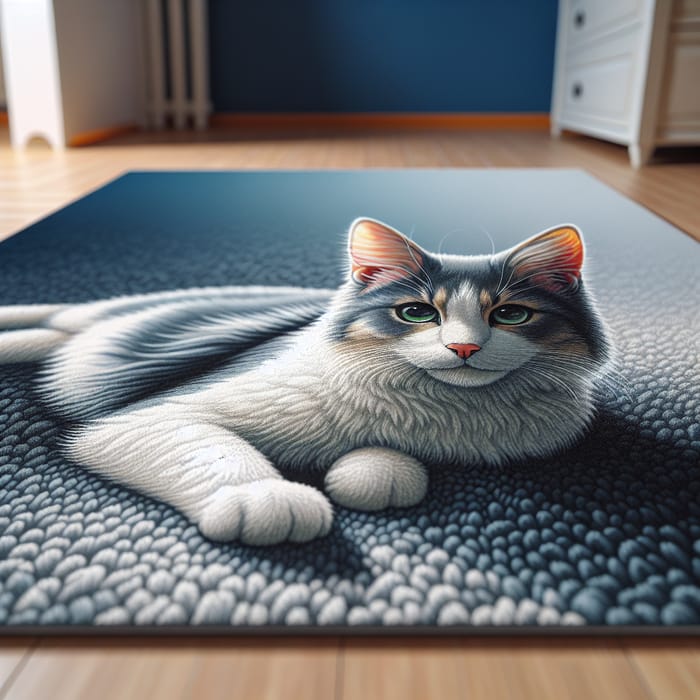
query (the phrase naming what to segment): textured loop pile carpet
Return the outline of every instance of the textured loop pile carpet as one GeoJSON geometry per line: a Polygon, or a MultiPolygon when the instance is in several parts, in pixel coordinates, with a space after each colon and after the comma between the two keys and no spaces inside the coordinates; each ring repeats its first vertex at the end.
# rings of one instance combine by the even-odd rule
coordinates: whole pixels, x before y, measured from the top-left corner
{"type": "Polygon", "coordinates": [[[344,237],[349,222],[362,215],[381,219],[414,236],[426,249],[468,254],[500,250],[552,225],[571,221],[582,228],[587,245],[586,274],[615,343],[619,374],[604,395],[595,424],[583,441],[556,458],[501,468],[432,466],[427,499],[416,507],[363,514],[338,507],[330,535],[315,542],[260,548],[208,542],[188,520],[172,508],[104,480],[67,461],[59,451],[62,424],[40,401],[32,385],[37,368],[30,364],[0,367],[0,623],[16,631],[31,626],[177,626],[193,630],[262,628],[349,629],[446,628],[466,631],[487,629],[657,626],[677,630],[700,624],[700,385],[698,244],[667,223],[580,172],[543,170],[445,170],[293,173],[134,173],[123,177],[0,245],[0,304],[78,302],[153,291],[200,286],[253,284],[334,287],[341,281],[344,237]]]}

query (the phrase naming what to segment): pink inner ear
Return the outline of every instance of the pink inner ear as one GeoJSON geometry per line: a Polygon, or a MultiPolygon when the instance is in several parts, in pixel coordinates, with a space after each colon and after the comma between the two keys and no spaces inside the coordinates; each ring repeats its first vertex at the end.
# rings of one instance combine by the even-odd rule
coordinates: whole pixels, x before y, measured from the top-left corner
{"type": "Polygon", "coordinates": [[[423,258],[419,248],[398,232],[376,221],[364,219],[358,221],[352,226],[350,234],[350,252],[352,267],[352,276],[355,281],[368,287],[382,286],[391,282],[415,275],[420,269],[423,258]]]}
{"type": "Polygon", "coordinates": [[[534,284],[553,291],[559,292],[576,288],[580,279],[584,255],[583,243],[577,230],[571,227],[561,227],[544,233],[524,243],[516,249],[511,257],[510,263],[514,270],[514,279],[527,280],[534,284]]]}

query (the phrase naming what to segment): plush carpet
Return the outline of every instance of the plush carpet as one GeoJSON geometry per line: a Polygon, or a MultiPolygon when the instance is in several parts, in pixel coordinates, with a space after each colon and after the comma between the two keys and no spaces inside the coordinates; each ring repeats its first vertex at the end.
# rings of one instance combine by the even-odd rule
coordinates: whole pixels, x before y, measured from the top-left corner
{"type": "Polygon", "coordinates": [[[432,469],[428,497],[419,507],[368,514],[338,508],[330,536],[308,544],[258,548],[209,542],[174,509],[105,481],[66,461],[57,448],[62,428],[32,390],[33,365],[0,367],[0,622],[16,631],[31,626],[222,626],[226,629],[396,629],[404,625],[458,629],[615,629],[639,626],[689,630],[700,623],[700,358],[699,245],[673,227],[583,173],[565,170],[419,170],[411,171],[271,173],[130,173],[0,245],[0,304],[93,300],[117,295],[186,287],[232,284],[335,286],[340,282],[345,229],[360,214],[379,218],[410,234],[427,249],[458,253],[485,253],[508,246],[556,223],[574,222],[584,230],[588,254],[586,272],[616,345],[621,378],[603,400],[594,428],[582,442],[557,458],[505,468],[432,469]]]}

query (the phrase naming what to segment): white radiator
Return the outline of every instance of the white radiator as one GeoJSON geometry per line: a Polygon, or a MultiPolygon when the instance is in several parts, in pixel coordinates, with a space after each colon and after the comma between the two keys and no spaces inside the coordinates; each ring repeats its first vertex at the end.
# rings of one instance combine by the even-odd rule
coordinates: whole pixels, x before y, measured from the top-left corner
{"type": "Polygon", "coordinates": [[[206,128],[211,107],[209,99],[208,72],[207,0],[147,0],[146,24],[147,29],[148,85],[148,124],[155,128],[162,128],[170,118],[175,128],[181,129],[186,127],[190,121],[198,130],[206,128]],[[167,26],[167,53],[164,31],[167,26]],[[167,88],[168,83],[170,87],[169,95],[167,88]]]}

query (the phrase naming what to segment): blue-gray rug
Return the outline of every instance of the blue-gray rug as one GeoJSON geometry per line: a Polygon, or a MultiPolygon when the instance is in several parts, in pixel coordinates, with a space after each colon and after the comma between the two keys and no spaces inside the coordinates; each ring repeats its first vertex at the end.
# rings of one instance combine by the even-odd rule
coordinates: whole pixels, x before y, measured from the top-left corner
{"type": "Polygon", "coordinates": [[[131,173],[32,226],[0,245],[0,304],[79,302],[137,293],[213,285],[282,285],[334,287],[341,283],[343,234],[355,216],[368,216],[389,222],[432,250],[473,255],[502,249],[555,224],[572,221],[583,230],[587,246],[586,272],[617,349],[621,388],[602,397],[595,424],[583,441],[555,458],[506,467],[431,468],[428,497],[416,507],[364,513],[337,507],[330,535],[309,543],[258,547],[210,542],[177,510],[93,475],[66,460],[59,448],[63,426],[34,390],[35,365],[0,366],[0,621],[6,630],[173,628],[196,630],[392,630],[621,629],[695,630],[700,621],[700,456],[699,247],[689,236],[581,172],[566,170],[411,170],[350,172],[131,173]]]}

